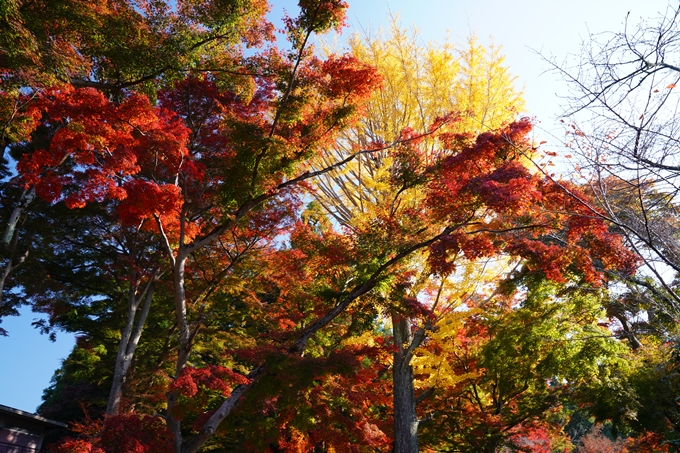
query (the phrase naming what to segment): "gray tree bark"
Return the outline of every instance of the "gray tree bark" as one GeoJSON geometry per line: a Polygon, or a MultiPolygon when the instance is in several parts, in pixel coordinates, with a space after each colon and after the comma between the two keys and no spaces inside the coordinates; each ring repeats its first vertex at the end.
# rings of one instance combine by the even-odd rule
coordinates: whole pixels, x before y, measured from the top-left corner
{"type": "Polygon", "coordinates": [[[413,369],[410,363],[412,355],[414,340],[408,319],[393,310],[392,316],[395,350],[393,354],[393,377],[394,437],[394,453],[418,453],[418,421],[416,411],[416,401],[414,389],[414,380],[413,369]]]}
{"type": "Polygon", "coordinates": [[[141,337],[144,325],[149,312],[154,291],[155,281],[158,275],[157,271],[149,280],[140,294],[138,294],[138,286],[131,284],[127,320],[121,336],[121,340],[119,344],[115,366],[112,386],[107,404],[106,414],[110,416],[118,414],[122,394],[123,386],[137,346],[141,337]],[[143,304],[138,316],[137,314],[142,300],[143,304]]]}

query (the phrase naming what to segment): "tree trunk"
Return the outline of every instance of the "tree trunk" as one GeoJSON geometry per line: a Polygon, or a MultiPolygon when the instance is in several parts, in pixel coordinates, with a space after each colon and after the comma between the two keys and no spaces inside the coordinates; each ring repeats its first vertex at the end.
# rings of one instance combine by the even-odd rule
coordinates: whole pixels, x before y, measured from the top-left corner
{"type": "MultiPolygon", "coordinates": [[[[395,399],[395,407],[407,406],[409,411],[397,411],[409,418],[405,429],[401,429],[401,418],[395,416],[395,431],[408,433],[408,447],[394,451],[400,453],[418,453],[416,407],[413,384],[413,371],[410,365],[413,350],[421,344],[425,336],[425,328],[418,328],[412,338],[408,320],[393,312],[393,318],[398,320],[395,324],[395,343],[401,346],[399,352],[395,352],[395,370],[398,364],[405,363],[398,368],[405,371],[407,377],[398,381],[395,373],[395,388],[407,388],[406,392],[400,393],[400,397],[395,399]]],[[[166,394],[168,403],[166,423],[173,434],[176,453],[196,453],[214,433],[222,421],[229,415],[240,399],[267,371],[262,363],[248,374],[249,383],[237,386],[223,402],[219,408],[203,425],[198,434],[185,440],[182,434],[180,420],[173,415],[173,408],[177,405],[178,395],[177,391],[170,391],[166,394]]],[[[297,339],[288,349],[289,353],[303,354],[308,340],[317,332],[329,324],[354,301],[374,288],[380,275],[389,268],[414,252],[426,247],[452,232],[452,228],[447,227],[439,235],[411,246],[379,267],[369,279],[355,287],[347,296],[332,309],[306,328],[297,339]]],[[[185,266],[191,250],[196,247],[195,243],[190,247],[181,247],[176,256],[172,252],[169,243],[166,238],[167,246],[173,267],[174,295],[179,333],[179,347],[176,369],[177,378],[186,364],[191,350],[193,338],[197,331],[198,323],[193,330],[189,328],[184,286],[185,266]]],[[[157,218],[162,233],[162,225],[157,218]]]]}
{"type": "MultiPolygon", "coordinates": [[[[11,273],[18,265],[22,264],[27,257],[29,252],[28,248],[15,262],[15,254],[17,250],[18,240],[18,236],[16,232],[16,228],[20,218],[24,211],[35,197],[35,188],[28,190],[24,190],[19,201],[13,210],[7,223],[2,242],[8,257],[5,266],[0,272],[0,307],[4,298],[4,289],[7,279],[11,273]]],[[[0,332],[4,332],[1,328],[0,332]]]]}
{"type": "Polygon", "coordinates": [[[19,201],[13,210],[7,223],[3,238],[3,244],[8,247],[15,235],[17,225],[21,215],[28,205],[32,202],[36,195],[35,188],[24,190],[19,201]]]}
{"type": "Polygon", "coordinates": [[[408,319],[393,310],[392,314],[393,332],[395,347],[393,362],[393,370],[394,432],[394,453],[418,453],[418,439],[417,435],[418,425],[416,410],[416,401],[414,389],[414,379],[413,370],[410,364],[413,339],[408,319]]]}
{"type": "MultiPolygon", "coordinates": [[[[175,311],[179,333],[178,355],[175,367],[175,380],[179,378],[187,363],[189,355],[191,351],[191,334],[187,315],[186,294],[184,284],[186,264],[188,257],[188,253],[184,247],[180,246],[177,255],[173,260],[173,283],[175,307],[175,311]]],[[[179,395],[177,390],[170,390],[167,394],[167,424],[173,434],[175,450],[178,453],[189,451],[184,444],[184,439],[181,429],[181,420],[174,414],[174,409],[178,401],[179,395]]]]}
{"type": "Polygon", "coordinates": [[[501,436],[499,435],[492,435],[484,445],[484,453],[496,453],[499,449],[501,446],[501,436]]]}
{"type": "Polygon", "coordinates": [[[131,285],[127,320],[120,339],[114,371],[112,386],[108,400],[106,412],[107,416],[117,415],[122,395],[122,389],[137,346],[139,342],[144,325],[149,312],[154,290],[156,272],[150,279],[146,286],[141,294],[137,294],[135,288],[131,285]],[[142,299],[145,300],[141,311],[137,317],[137,312],[142,299]]]}

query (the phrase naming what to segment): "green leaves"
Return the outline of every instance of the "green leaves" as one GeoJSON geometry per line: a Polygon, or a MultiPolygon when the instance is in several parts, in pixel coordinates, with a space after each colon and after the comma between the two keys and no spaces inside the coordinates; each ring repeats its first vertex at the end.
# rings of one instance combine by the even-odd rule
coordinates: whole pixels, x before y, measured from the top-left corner
{"type": "Polygon", "coordinates": [[[441,449],[454,444],[463,451],[478,451],[510,443],[523,442],[535,435],[534,429],[545,430],[547,444],[560,444],[560,422],[552,417],[561,411],[562,405],[573,404],[571,395],[595,387],[605,370],[618,366],[627,349],[608,330],[597,326],[603,313],[602,304],[607,295],[603,290],[558,284],[534,275],[523,281],[516,291],[505,296],[498,295],[469,311],[453,312],[456,319],[445,321],[440,331],[431,334],[434,342],[417,362],[441,363],[438,368],[428,371],[436,378],[432,380],[437,389],[435,400],[425,400],[424,412],[432,411],[434,426],[424,425],[424,439],[441,449]],[[437,430],[448,429],[451,433],[445,440],[437,436],[437,430]],[[437,373],[450,373],[454,375],[439,378],[437,373]]]}

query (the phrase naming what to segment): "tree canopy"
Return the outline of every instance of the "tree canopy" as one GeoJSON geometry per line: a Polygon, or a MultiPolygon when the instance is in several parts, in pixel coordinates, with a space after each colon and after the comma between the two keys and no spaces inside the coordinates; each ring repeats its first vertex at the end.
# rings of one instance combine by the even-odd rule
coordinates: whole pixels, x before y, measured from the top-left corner
{"type": "MultiPolygon", "coordinates": [[[[314,48],[314,36],[343,27],[348,4],[340,0],[300,0],[298,15],[284,17],[280,37],[265,17],[270,7],[264,0],[38,1],[8,0],[0,3],[0,118],[5,155],[1,185],[3,234],[0,246],[0,316],[10,315],[23,303],[50,316],[38,326],[47,334],[62,330],[78,333],[77,345],[45,392],[41,415],[70,422],[68,432],[55,433],[51,450],[58,453],[244,451],[280,452],[563,451],[572,445],[567,429],[583,416],[591,424],[608,420],[611,433],[631,434],[629,445],[664,446],[662,428],[678,419],[672,396],[676,354],[656,338],[614,333],[607,316],[630,328],[629,306],[612,281],[642,282],[635,272],[644,255],[597,201],[602,192],[544,175],[531,164],[539,146],[531,140],[532,121],[519,116],[524,102],[498,46],[483,47],[473,35],[463,44],[424,45],[395,23],[388,33],[351,37],[347,54],[328,53],[314,48]],[[624,401],[627,389],[636,389],[636,400],[624,401]],[[643,422],[630,413],[655,414],[643,422]]],[[[595,446],[604,436],[597,426],[582,443],[595,446]]],[[[659,199],[651,188],[645,197],[659,199]]]]}

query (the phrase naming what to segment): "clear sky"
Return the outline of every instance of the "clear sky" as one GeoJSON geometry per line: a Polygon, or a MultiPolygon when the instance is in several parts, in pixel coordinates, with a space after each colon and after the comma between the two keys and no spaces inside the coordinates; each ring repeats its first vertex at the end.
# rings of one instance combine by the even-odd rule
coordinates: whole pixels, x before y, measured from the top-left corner
{"type": "MultiPolygon", "coordinates": [[[[641,17],[654,18],[665,11],[668,4],[666,0],[583,0],[558,1],[533,0],[348,0],[350,7],[348,16],[350,26],[344,33],[351,33],[359,27],[374,28],[387,23],[390,11],[399,15],[404,26],[415,26],[420,32],[423,41],[443,42],[448,34],[451,43],[462,42],[473,31],[487,44],[491,36],[496,44],[502,45],[510,71],[518,77],[518,85],[524,88],[528,114],[540,121],[537,133],[545,135],[551,146],[557,146],[546,131],[555,131],[558,124],[555,119],[561,112],[559,94],[565,94],[565,86],[554,73],[543,73],[548,67],[534,51],[540,51],[545,55],[553,55],[560,61],[579,52],[581,42],[588,39],[590,33],[621,30],[627,13],[630,12],[630,23],[637,24],[641,17]]],[[[21,317],[5,319],[1,325],[10,332],[10,338],[0,337],[0,404],[33,412],[41,401],[42,390],[49,385],[52,374],[73,346],[73,335],[60,334],[54,344],[30,326],[36,315],[25,309],[21,317]]],[[[273,0],[272,18],[280,17],[284,8],[294,16],[297,2],[290,0],[281,1],[273,0]]]]}

